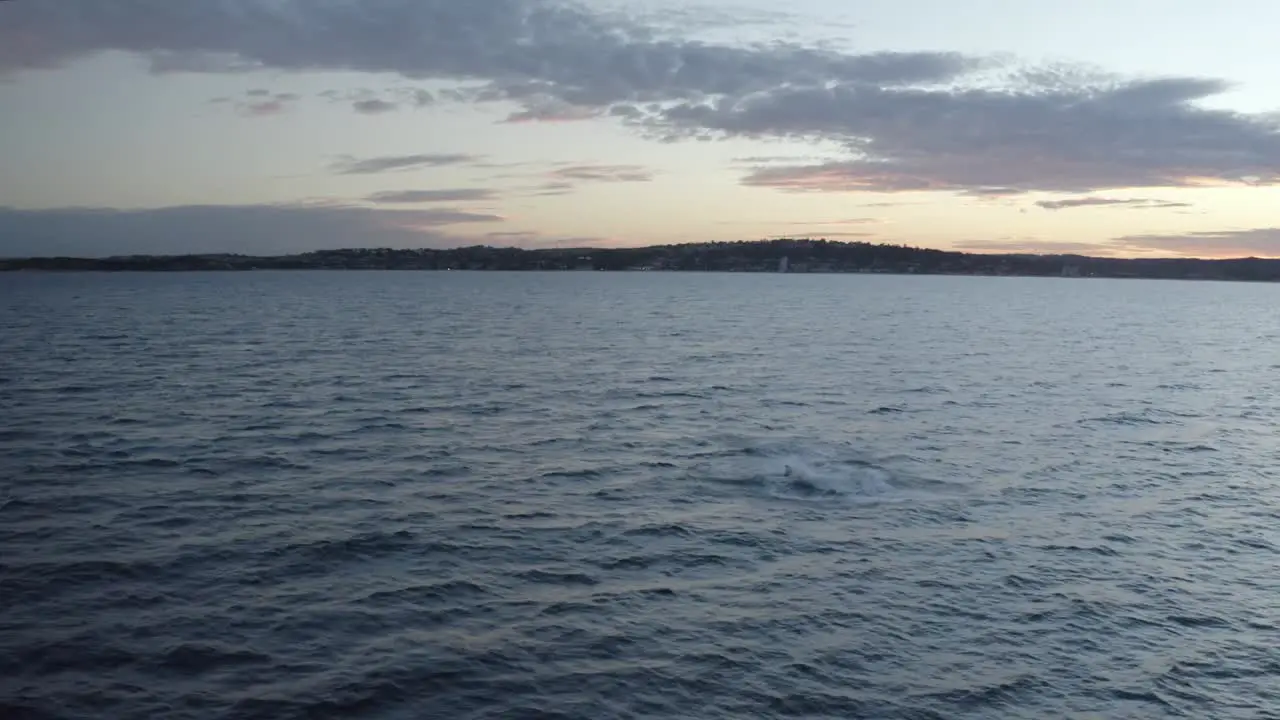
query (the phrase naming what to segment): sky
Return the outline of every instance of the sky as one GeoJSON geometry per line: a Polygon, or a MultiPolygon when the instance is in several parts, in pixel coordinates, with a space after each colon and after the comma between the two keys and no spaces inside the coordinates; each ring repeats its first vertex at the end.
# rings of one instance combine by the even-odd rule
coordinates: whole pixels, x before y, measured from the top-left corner
{"type": "Polygon", "coordinates": [[[1269,0],[1074,0],[791,0],[630,0],[2,0],[0,4],[0,256],[86,256],[227,252],[269,254],[347,247],[595,247],[810,237],[986,252],[1080,253],[1103,256],[1280,257],[1280,45],[1273,41],[1280,5],[1269,0]]]}

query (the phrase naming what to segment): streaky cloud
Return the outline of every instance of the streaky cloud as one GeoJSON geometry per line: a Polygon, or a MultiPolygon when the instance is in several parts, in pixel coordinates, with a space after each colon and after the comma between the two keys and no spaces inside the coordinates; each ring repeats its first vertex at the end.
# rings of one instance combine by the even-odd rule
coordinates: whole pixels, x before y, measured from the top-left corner
{"type": "Polygon", "coordinates": [[[346,157],[334,162],[330,167],[335,173],[348,175],[371,174],[468,164],[481,160],[480,156],[463,153],[428,153],[396,156],[383,156],[361,159],[346,157]]]}
{"type": "Polygon", "coordinates": [[[299,252],[328,247],[389,247],[408,248],[457,245],[459,239],[440,230],[448,226],[502,222],[502,216],[449,209],[413,210],[383,210],[338,204],[291,204],[287,205],[198,205],[126,210],[102,208],[59,208],[32,210],[0,207],[0,257],[65,256],[100,257],[131,254],[238,253],[254,254],[299,252]]]}
{"type": "Polygon", "coordinates": [[[420,190],[385,191],[372,194],[365,199],[369,202],[384,204],[403,204],[449,202],[463,202],[493,200],[497,198],[497,194],[494,190],[482,188],[457,188],[455,189],[420,190]]]}
{"type": "Polygon", "coordinates": [[[1238,230],[1200,231],[1181,234],[1152,234],[1123,236],[1113,240],[1112,244],[1127,251],[1170,252],[1189,257],[1280,257],[1280,226],[1238,230]]]}
{"type": "Polygon", "coordinates": [[[1060,200],[1038,201],[1034,204],[1044,209],[1053,210],[1071,209],[1089,207],[1102,207],[1115,206],[1126,207],[1130,209],[1158,209],[1191,207],[1191,203],[1173,202],[1142,198],[1111,198],[1090,196],[1060,200]]]}
{"type": "Polygon", "coordinates": [[[1047,241],[1035,239],[1011,239],[1007,240],[971,240],[952,244],[955,250],[985,253],[1010,254],[1059,255],[1075,255],[1104,257],[1114,255],[1114,248],[1102,243],[1059,241],[1047,241]]]}
{"type": "Polygon", "coordinates": [[[636,165],[592,165],[585,164],[564,167],[553,170],[550,174],[554,179],[562,181],[622,182],[648,182],[653,180],[653,172],[643,167],[636,165]]]}

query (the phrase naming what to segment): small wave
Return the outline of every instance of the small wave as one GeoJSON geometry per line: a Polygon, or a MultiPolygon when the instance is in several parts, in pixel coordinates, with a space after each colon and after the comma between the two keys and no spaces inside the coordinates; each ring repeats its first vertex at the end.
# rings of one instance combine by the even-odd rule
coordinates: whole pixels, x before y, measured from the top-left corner
{"type": "Polygon", "coordinates": [[[598,579],[588,574],[579,572],[564,572],[535,569],[516,574],[517,577],[531,582],[560,585],[586,585],[590,586],[599,584],[598,579]]]}
{"type": "Polygon", "coordinates": [[[1111,695],[1116,699],[1126,701],[1148,703],[1164,707],[1171,707],[1168,702],[1153,692],[1146,690],[1115,689],[1111,691],[1111,695]]]}
{"type": "Polygon", "coordinates": [[[524,511],[520,512],[504,513],[502,517],[508,520],[552,519],[558,517],[557,513],[545,511],[524,511]]]}
{"type": "Polygon", "coordinates": [[[185,643],[166,652],[161,662],[162,669],[176,671],[183,674],[197,675],[230,666],[257,665],[271,664],[272,660],[271,656],[249,650],[233,648],[210,644],[185,643]]]}
{"type": "Polygon", "coordinates": [[[748,446],[737,452],[704,466],[695,476],[721,485],[755,488],[770,496],[780,499],[810,501],[835,501],[847,503],[873,503],[902,501],[915,496],[931,495],[948,487],[950,483],[921,479],[898,473],[845,446],[821,447],[802,443],[793,445],[769,446],[748,446]]]}
{"type": "Polygon", "coordinates": [[[1168,621],[1184,627],[1193,628],[1227,628],[1231,627],[1231,623],[1224,618],[1213,616],[1171,615],[1167,617],[1168,621]]]}
{"type": "Polygon", "coordinates": [[[907,393],[930,394],[946,394],[952,392],[949,388],[939,385],[929,385],[910,389],[906,389],[900,392],[907,393]]]}
{"type": "Polygon", "coordinates": [[[339,539],[329,539],[306,543],[290,544],[283,549],[284,553],[298,554],[312,562],[322,562],[349,561],[381,556],[409,549],[424,549],[415,546],[416,536],[406,529],[393,532],[370,532],[339,539]]]}
{"type": "Polygon", "coordinates": [[[58,716],[31,705],[11,704],[0,700],[0,716],[9,720],[58,720],[58,716]]]}
{"type": "Polygon", "coordinates": [[[662,566],[668,574],[682,570],[706,567],[716,567],[734,564],[735,560],[724,555],[713,553],[676,551],[668,553],[651,553],[619,557],[606,557],[595,563],[601,568],[607,570],[647,570],[656,566],[662,566]]]}
{"type": "Polygon", "coordinates": [[[1236,541],[1237,544],[1253,549],[1270,551],[1271,552],[1277,552],[1276,546],[1264,539],[1260,538],[1238,538],[1236,541]]]}
{"type": "Polygon", "coordinates": [[[1003,580],[1004,584],[1010,587],[1020,589],[1028,588],[1043,587],[1044,583],[1042,581],[1016,574],[1009,574],[1003,580]]]}
{"type": "Polygon", "coordinates": [[[684,525],[677,523],[657,523],[629,529],[624,531],[622,535],[629,536],[662,537],[689,537],[693,535],[693,531],[684,525]]]}
{"type": "Polygon", "coordinates": [[[670,398],[693,399],[707,399],[707,396],[701,393],[689,391],[673,391],[664,392],[645,392],[645,391],[633,393],[631,397],[635,399],[659,399],[670,398]]]}
{"type": "Polygon", "coordinates": [[[71,395],[86,394],[96,392],[106,388],[99,386],[93,386],[72,384],[70,385],[60,386],[54,389],[54,392],[58,394],[71,395]]]}
{"type": "Polygon", "coordinates": [[[238,458],[231,463],[237,469],[255,470],[266,469],[307,470],[313,467],[307,464],[298,463],[288,459],[273,455],[260,455],[238,458]]]}
{"type": "Polygon", "coordinates": [[[1051,545],[1042,546],[1041,549],[1052,552],[1089,553],[1107,557],[1114,557],[1120,554],[1117,550],[1103,545],[1094,546],[1068,545],[1063,545],[1049,544],[1051,545]]]}
{"type": "Polygon", "coordinates": [[[25,441],[30,441],[39,438],[39,432],[22,429],[6,429],[0,431],[0,442],[25,441]]]}
{"type": "Polygon", "coordinates": [[[1201,417],[1199,414],[1160,409],[1144,409],[1140,411],[1125,411],[1082,419],[1077,422],[1083,425],[1101,424],[1106,425],[1139,426],[1180,425],[1183,420],[1201,417]]]}
{"type": "Polygon", "coordinates": [[[541,477],[545,479],[591,479],[600,477],[601,473],[597,470],[588,468],[589,469],[565,470],[558,470],[542,473],[541,477]]]}
{"type": "Polygon", "coordinates": [[[1040,690],[1046,686],[1045,681],[1029,675],[1022,675],[1007,681],[932,694],[929,696],[964,709],[975,709],[1001,706],[1014,702],[1022,695],[1040,690]]]}
{"type": "Polygon", "coordinates": [[[444,582],[422,585],[417,585],[389,590],[376,591],[365,597],[365,601],[379,605],[391,603],[404,603],[413,605],[454,600],[461,598],[472,598],[490,595],[490,590],[473,582],[462,580],[449,580],[444,582]]]}

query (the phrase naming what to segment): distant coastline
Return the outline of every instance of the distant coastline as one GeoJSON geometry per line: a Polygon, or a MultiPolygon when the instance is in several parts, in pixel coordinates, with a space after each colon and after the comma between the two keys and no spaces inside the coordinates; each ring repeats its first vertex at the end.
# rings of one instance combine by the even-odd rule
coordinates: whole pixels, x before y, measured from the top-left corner
{"type": "Polygon", "coordinates": [[[306,270],[628,271],[861,273],[1142,278],[1254,281],[1280,281],[1280,259],[1248,258],[1214,260],[1189,258],[1125,259],[1070,255],[992,254],[937,250],[899,245],[802,239],[666,245],[631,248],[526,249],[480,246],[446,249],[340,249],[274,256],[230,254],[137,255],[103,258],[44,257],[0,259],[0,271],[192,272],[197,271],[306,270]]]}

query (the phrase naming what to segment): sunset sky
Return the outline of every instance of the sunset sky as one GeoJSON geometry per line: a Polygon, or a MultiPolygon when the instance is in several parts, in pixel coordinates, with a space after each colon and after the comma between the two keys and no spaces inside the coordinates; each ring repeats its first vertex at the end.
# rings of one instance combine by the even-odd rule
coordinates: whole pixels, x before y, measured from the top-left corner
{"type": "Polygon", "coordinates": [[[634,245],[807,236],[983,251],[1079,252],[1102,255],[1280,256],[1280,42],[1280,3],[1263,0],[1073,0],[867,0],[702,0],[585,0],[10,0],[0,3],[0,256],[210,252],[274,253],[357,246],[430,247],[482,244],[529,247],[634,245]]]}

